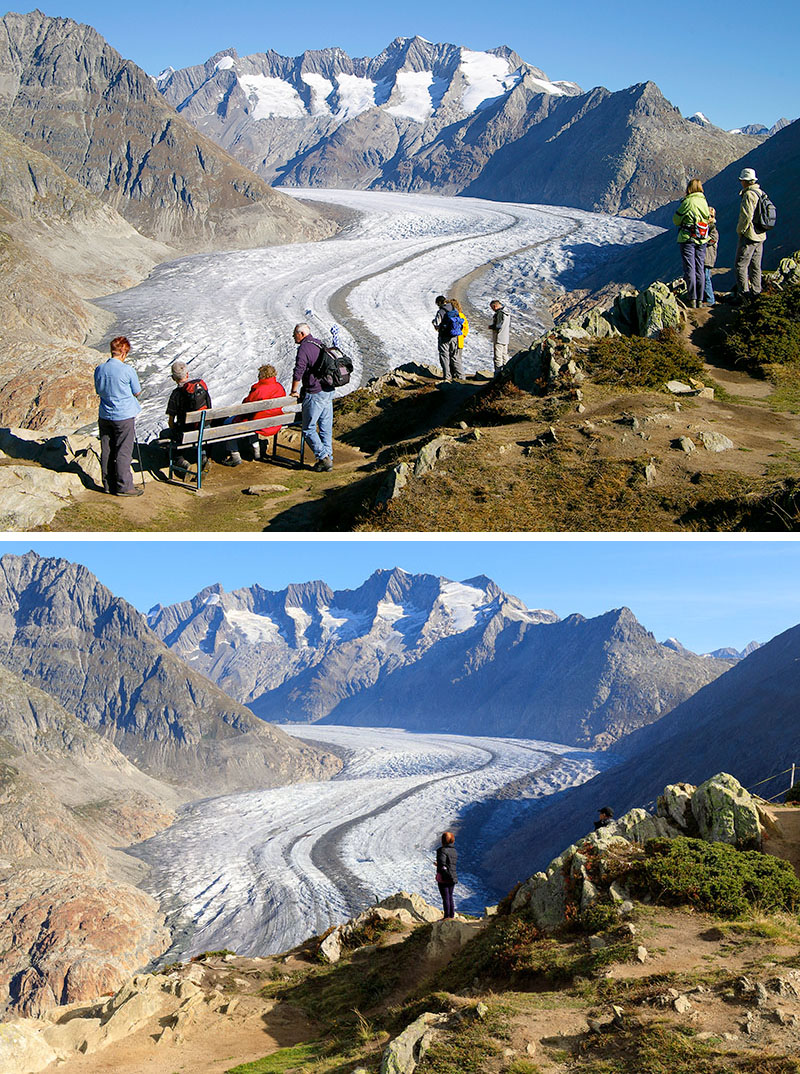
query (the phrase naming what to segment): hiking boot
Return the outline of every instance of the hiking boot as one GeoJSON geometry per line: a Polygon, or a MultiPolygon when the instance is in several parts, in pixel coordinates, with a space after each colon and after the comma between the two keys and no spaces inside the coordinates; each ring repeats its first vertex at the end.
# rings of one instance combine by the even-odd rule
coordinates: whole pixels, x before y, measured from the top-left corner
{"type": "Polygon", "coordinates": [[[332,470],[332,460],[329,456],[322,459],[318,459],[312,469],[317,472],[330,471],[332,470]]]}
{"type": "Polygon", "coordinates": [[[235,467],[243,463],[239,453],[232,453],[226,458],[220,461],[222,466],[235,467]]]}
{"type": "Polygon", "coordinates": [[[116,493],[117,496],[128,497],[136,497],[144,495],[144,490],[141,488],[131,488],[133,489],[121,491],[116,493]]]}

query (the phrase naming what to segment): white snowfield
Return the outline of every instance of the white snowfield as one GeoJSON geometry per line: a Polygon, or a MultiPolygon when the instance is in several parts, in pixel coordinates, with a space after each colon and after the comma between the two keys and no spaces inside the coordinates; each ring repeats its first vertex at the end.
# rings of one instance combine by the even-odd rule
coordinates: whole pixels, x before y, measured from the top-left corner
{"type": "MultiPolygon", "coordinates": [[[[204,801],[188,807],[170,829],[131,850],[151,865],[147,886],[159,898],[173,930],[174,941],[166,960],[224,947],[252,956],[283,951],[368,907],[373,902],[401,889],[416,891],[438,906],[434,858],[441,831],[453,827],[462,848],[455,901],[463,908],[479,912],[491,896],[472,871],[463,847],[467,833],[458,824],[467,807],[503,797],[489,822],[482,821],[484,837],[493,840],[506,832],[528,800],[583,782],[609,763],[606,757],[560,745],[532,741],[408,733],[402,730],[291,724],[283,729],[297,736],[347,750],[345,770],[332,781],[233,795],[204,801]]],[[[532,872],[520,861],[520,880],[532,872]]]]}
{"type": "Polygon", "coordinates": [[[488,301],[497,293],[512,312],[512,342],[525,345],[542,331],[542,284],[556,282],[575,267],[589,268],[610,244],[642,242],[660,230],[641,222],[568,209],[429,195],[322,189],[285,191],[307,200],[344,206],[358,216],[338,237],[325,241],[188,257],[160,266],[139,286],[96,301],[118,317],[112,333],[128,335],[133,345],[131,360],[142,380],[142,413],[136,424],[140,440],[154,437],[163,426],[167,398],[173,386],[169,366],[178,358],[188,363],[190,376],[205,378],[216,406],[240,402],[256,379],[259,365],[268,361],[276,367],[280,383],[289,390],[295,352],[290,333],[297,322],[308,321],[314,335],[329,341],[332,324],[340,323],[340,345],[355,361],[350,391],[368,378],[410,361],[438,365],[433,321],[435,295],[448,292],[454,283],[485,265],[469,287],[467,298],[487,316],[472,325],[464,354],[465,372],[492,369],[488,301]]]}

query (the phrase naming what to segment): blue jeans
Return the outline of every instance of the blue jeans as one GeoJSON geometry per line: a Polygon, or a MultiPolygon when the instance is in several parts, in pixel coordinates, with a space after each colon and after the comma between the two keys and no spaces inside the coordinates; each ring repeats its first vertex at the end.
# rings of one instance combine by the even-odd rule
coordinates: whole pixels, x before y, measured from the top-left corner
{"type": "Polygon", "coordinates": [[[713,306],[715,303],[715,299],[710,268],[706,267],[705,270],[705,284],[704,299],[709,306],[713,306]]]}
{"type": "Polygon", "coordinates": [[[320,391],[306,396],[302,404],[302,430],[317,459],[332,458],[333,453],[332,438],[333,416],[333,392],[320,391]]]}

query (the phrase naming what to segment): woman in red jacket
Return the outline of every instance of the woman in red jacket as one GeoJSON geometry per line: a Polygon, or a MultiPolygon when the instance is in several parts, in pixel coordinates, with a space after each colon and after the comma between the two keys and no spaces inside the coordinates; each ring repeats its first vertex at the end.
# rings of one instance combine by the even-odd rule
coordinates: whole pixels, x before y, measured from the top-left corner
{"type": "MultiPolygon", "coordinates": [[[[265,364],[258,369],[258,381],[252,385],[248,395],[241,401],[245,403],[269,399],[286,397],[286,391],[276,379],[276,370],[271,364],[265,364]]],[[[258,430],[252,440],[254,460],[266,458],[266,450],[262,451],[263,441],[279,432],[281,426],[267,426],[258,430]]],[[[235,419],[238,422],[272,417],[282,414],[282,408],[263,410],[251,415],[245,415],[235,419]]],[[[236,466],[242,462],[239,450],[233,449],[227,459],[223,460],[223,465],[236,466]]],[[[249,437],[242,437],[237,445],[252,439],[249,437]]]]}

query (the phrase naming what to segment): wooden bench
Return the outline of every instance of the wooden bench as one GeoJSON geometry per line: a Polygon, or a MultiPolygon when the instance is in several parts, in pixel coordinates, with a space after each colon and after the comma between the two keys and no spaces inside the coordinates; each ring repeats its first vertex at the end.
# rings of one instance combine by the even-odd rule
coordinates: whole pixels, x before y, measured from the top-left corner
{"type": "MultiPolygon", "coordinates": [[[[203,448],[214,443],[235,440],[264,428],[280,427],[293,424],[302,408],[296,397],[289,396],[217,407],[186,413],[186,425],[180,440],[163,438],[160,442],[169,448],[169,479],[173,477],[176,454],[184,454],[186,448],[195,448],[197,455],[197,473],[196,488],[200,490],[202,482],[202,460],[203,448]],[[223,424],[214,424],[218,421],[278,409],[282,412],[272,416],[223,424]]],[[[301,443],[299,451],[299,466],[303,465],[305,436],[301,434],[301,443]]],[[[276,458],[278,430],[272,435],[273,445],[272,457],[276,458]]]]}

